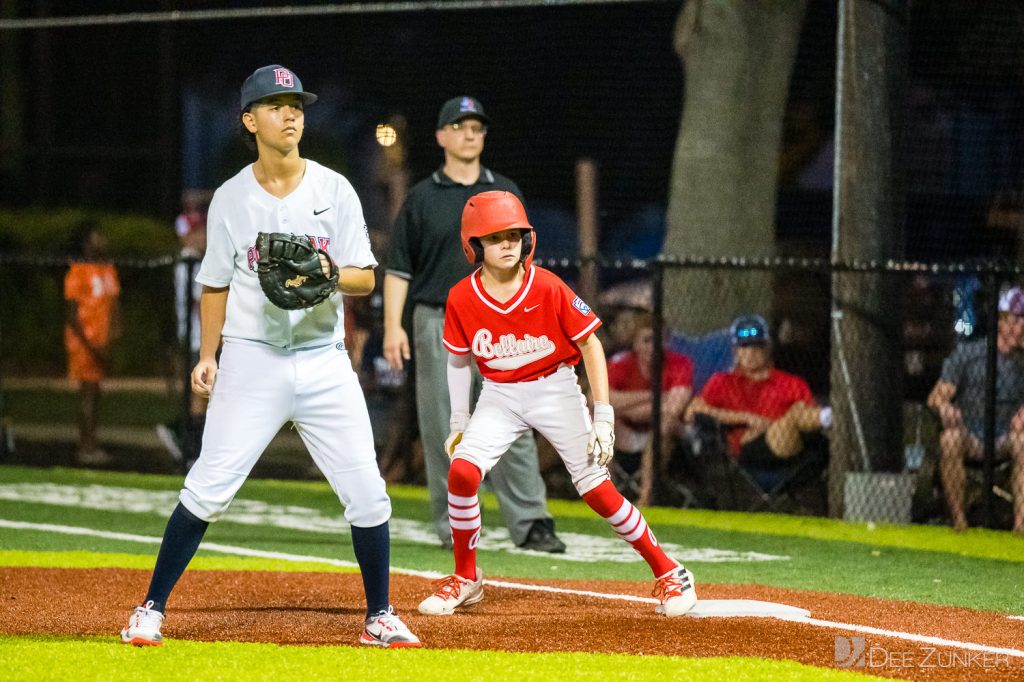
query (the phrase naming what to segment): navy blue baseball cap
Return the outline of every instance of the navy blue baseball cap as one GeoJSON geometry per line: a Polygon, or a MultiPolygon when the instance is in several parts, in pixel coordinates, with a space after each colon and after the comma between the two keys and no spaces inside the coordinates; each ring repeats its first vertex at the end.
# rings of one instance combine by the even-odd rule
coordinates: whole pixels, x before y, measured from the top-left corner
{"type": "Polygon", "coordinates": [[[744,315],[735,319],[730,328],[730,337],[734,346],[764,346],[769,345],[771,341],[767,322],[760,315],[744,315]]]}
{"type": "Polygon", "coordinates": [[[486,125],[490,125],[490,119],[485,113],[479,100],[469,96],[458,96],[446,101],[439,112],[437,130],[465,118],[474,117],[479,119],[486,125]]]}
{"type": "Polygon", "coordinates": [[[273,64],[256,69],[245,81],[241,87],[240,100],[240,106],[242,111],[246,110],[251,104],[261,99],[278,94],[299,94],[304,105],[311,104],[317,100],[317,95],[304,91],[301,81],[296,74],[289,69],[277,64],[273,64]]]}

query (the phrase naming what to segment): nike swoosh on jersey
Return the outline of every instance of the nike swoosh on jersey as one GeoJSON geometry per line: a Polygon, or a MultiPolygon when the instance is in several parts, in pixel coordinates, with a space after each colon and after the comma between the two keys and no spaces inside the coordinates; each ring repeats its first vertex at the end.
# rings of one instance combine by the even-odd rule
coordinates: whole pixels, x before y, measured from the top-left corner
{"type": "Polygon", "coordinates": [[[316,216],[321,214],[331,209],[330,205],[326,208],[318,210],[314,209],[313,212],[314,216],[316,216]]]}
{"type": "Polygon", "coordinates": [[[537,305],[526,307],[524,309],[524,313],[526,313],[530,312],[540,306],[539,305],[538,303],[537,305]]]}

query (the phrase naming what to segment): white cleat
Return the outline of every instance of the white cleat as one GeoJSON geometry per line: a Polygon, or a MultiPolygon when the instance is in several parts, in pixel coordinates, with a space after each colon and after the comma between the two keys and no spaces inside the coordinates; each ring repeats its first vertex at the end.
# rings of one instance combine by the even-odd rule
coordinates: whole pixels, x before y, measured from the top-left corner
{"type": "Polygon", "coordinates": [[[128,626],[121,631],[121,643],[139,646],[161,646],[163,642],[160,630],[165,614],[150,608],[153,602],[147,602],[146,604],[136,607],[131,615],[128,626]]]}
{"type": "Polygon", "coordinates": [[[428,615],[450,615],[459,607],[471,605],[480,602],[484,597],[482,572],[477,568],[477,579],[472,581],[453,574],[434,582],[435,592],[420,603],[418,609],[421,614],[428,615]]]}
{"type": "Polygon", "coordinates": [[[380,612],[366,619],[364,629],[358,640],[361,644],[386,648],[421,647],[422,643],[401,620],[394,611],[393,607],[389,606],[388,610],[380,612]]]}
{"type": "Polygon", "coordinates": [[[656,607],[655,612],[669,617],[682,616],[689,612],[697,602],[697,597],[692,574],[682,566],[657,579],[653,595],[660,600],[660,604],[656,607]]]}

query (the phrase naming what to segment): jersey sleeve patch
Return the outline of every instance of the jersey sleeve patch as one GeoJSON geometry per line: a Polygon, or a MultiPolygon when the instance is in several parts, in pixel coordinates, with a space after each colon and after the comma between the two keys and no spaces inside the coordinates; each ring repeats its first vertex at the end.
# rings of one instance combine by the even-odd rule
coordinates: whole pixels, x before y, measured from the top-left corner
{"type": "Polygon", "coordinates": [[[589,315],[592,309],[577,295],[572,302],[572,306],[584,316],[589,315]]]}

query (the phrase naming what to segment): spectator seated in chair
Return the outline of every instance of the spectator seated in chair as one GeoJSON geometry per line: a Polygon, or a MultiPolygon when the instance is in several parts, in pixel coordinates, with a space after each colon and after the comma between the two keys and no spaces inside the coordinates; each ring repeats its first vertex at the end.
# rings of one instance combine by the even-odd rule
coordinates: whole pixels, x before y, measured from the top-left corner
{"type": "Polygon", "coordinates": [[[736,319],[730,327],[734,358],[734,369],[714,373],[687,409],[687,422],[706,423],[712,419],[725,430],[727,452],[765,492],[773,490],[810,459],[824,454],[806,446],[806,441],[831,425],[831,408],[818,406],[805,379],[773,367],[769,328],[765,320],[758,315],[745,315],[736,319]]]}
{"type": "MultiPolygon", "coordinates": [[[[616,455],[612,464],[622,471],[613,471],[619,479],[624,474],[631,477],[639,468],[641,456],[651,440],[651,416],[653,397],[651,387],[652,363],[654,348],[653,320],[650,313],[641,312],[636,315],[631,348],[612,357],[608,366],[610,393],[610,402],[616,412],[616,455]]],[[[662,399],[661,431],[667,448],[680,434],[683,426],[682,417],[692,392],[693,362],[683,354],[665,350],[661,384],[662,399]]],[[[621,486],[629,481],[616,481],[621,486]]]]}
{"type": "MultiPolygon", "coordinates": [[[[939,416],[942,426],[939,442],[941,476],[946,500],[954,529],[959,532],[968,527],[964,501],[966,473],[964,459],[979,463],[983,458],[983,435],[986,377],[987,349],[985,338],[962,342],[944,362],[941,376],[928,396],[927,403],[939,416]]],[[[1012,459],[1010,482],[1013,501],[1013,532],[1024,535],[1024,349],[1024,290],[1014,286],[1003,294],[998,305],[999,316],[997,330],[996,415],[995,448],[997,459],[1012,459]]]]}

